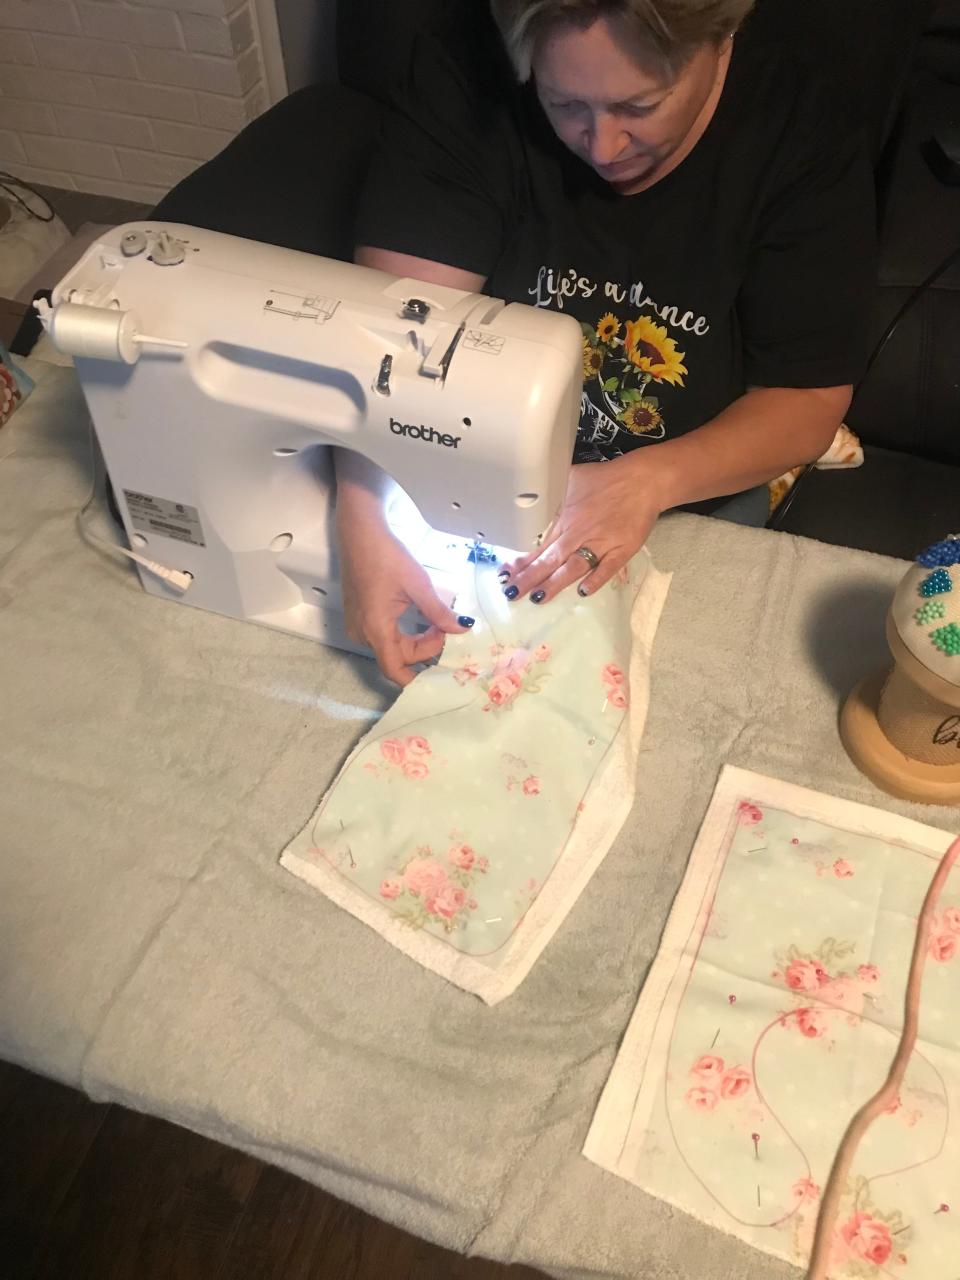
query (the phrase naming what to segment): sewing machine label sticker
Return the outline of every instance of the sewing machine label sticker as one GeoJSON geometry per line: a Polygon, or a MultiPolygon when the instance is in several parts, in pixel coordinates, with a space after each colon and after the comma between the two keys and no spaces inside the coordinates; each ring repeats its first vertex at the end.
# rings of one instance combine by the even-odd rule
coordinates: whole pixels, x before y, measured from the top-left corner
{"type": "Polygon", "coordinates": [[[463,347],[470,349],[480,351],[488,354],[497,355],[501,354],[505,341],[504,337],[497,334],[475,329],[467,329],[463,341],[463,347]]]}
{"type": "Polygon", "coordinates": [[[152,533],[204,547],[205,543],[198,510],[194,507],[134,491],[123,490],[133,528],[145,533],[152,533]]]}

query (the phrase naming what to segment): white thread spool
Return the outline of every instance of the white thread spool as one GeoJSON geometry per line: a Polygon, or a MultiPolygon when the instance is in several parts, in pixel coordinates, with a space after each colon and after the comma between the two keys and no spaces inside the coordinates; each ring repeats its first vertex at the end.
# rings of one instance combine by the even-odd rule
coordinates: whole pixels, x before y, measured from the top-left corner
{"type": "Polygon", "coordinates": [[[133,364],[139,359],[143,345],[165,348],[182,349],[188,347],[186,342],[155,337],[138,332],[139,320],[134,312],[67,302],[62,302],[50,311],[48,329],[54,344],[63,354],[133,364]]]}
{"type": "Polygon", "coordinates": [[[55,307],[51,315],[50,336],[55,345],[63,354],[135,364],[140,355],[140,346],[136,339],[138,320],[134,313],[107,308],[64,302],[55,307]]]}

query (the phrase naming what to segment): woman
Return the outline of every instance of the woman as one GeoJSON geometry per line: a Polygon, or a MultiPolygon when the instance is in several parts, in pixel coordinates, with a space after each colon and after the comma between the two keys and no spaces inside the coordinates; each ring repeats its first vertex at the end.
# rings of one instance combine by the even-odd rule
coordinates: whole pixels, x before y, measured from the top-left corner
{"type": "MultiPolygon", "coordinates": [[[[753,0],[492,0],[499,38],[478,4],[458,3],[436,33],[422,36],[371,175],[359,221],[357,261],[389,272],[566,311],[580,319],[584,333],[584,397],[575,457],[571,475],[564,507],[545,545],[504,570],[504,592],[521,607],[535,606],[575,583],[583,596],[600,588],[643,545],[659,514],[680,506],[721,513],[731,494],[747,522],[762,523],[766,481],[823,453],[844,416],[861,363],[862,309],[873,272],[872,177],[863,147],[830,116],[829,95],[799,58],[765,43],[748,19],[753,0]]],[[[426,577],[385,527],[382,475],[354,453],[338,453],[338,519],[348,627],[373,648],[384,674],[405,685],[411,665],[440,653],[444,635],[469,625],[441,605],[426,577]],[[400,635],[395,621],[411,602],[419,606],[432,628],[417,640],[400,635]]]]}

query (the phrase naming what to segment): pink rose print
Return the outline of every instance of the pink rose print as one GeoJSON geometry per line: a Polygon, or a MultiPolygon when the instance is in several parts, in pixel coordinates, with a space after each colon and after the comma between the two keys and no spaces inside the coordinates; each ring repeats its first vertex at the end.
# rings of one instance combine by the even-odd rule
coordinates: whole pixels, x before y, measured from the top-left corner
{"type": "Polygon", "coordinates": [[[540,794],[541,790],[541,783],[539,778],[532,775],[526,778],[522,784],[522,790],[524,795],[531,796],[536,796],[540,794]]]}
{"type": "Polygon", "coordinates": [[[829,975],[819,966],[808,960],[797,959],[792,961],[786,970],[784,976],[786,983],[791,989],[801,991],[815,991],[826,984],[829,980],[829,975]]]}
{"type": "MultiPolygon", "coordinates": [[[[420,846],[397,878],[389,877],[383,880],[380,887],[380,896],[392,904],[392,914],[410,928],[418,930],[430,925],[442,927],[444,933],[450,934],[466,925],[468,913],[478,909],[477,899],[471,892],[473,875],[487,859],[477,859],[474,850],[468,845],[458,841],[447,849],[446,857],[450,870],[431,855],[429,846],[420,846]]],[[[450,834],[455,840],[460,833],[454,829],[450,834]]]]}
{"type": "Polygon", "coordinates": [[[942,919],[945,929],[952,933],[960,933],[960,908],[956,907],[947,907],[943,913],[942,919]]]}
{"type": "Polygon", "coordinates": [[[713,1080],[721,1078],[725,1071],[725,1064],[722,1058],[707,1054],[698,1058],[691,1069],[691,1073],[705,1080],[713,1080]]]}
{"type": "Polygon", "coordinates": [[[808,1201],[816,1201],[820,1195],[820,1188],[811,1178],[807,1177],[799,1180],[793,1184],[792,1191],[794,1198],[801,1202],[808,1201]]]}
{"type": "Polygon", "coordinates": [[[393,738],[383,740],[380,744],[380,750],[381,754],[388,763],[399,766],[403,764],[405,756],[405,747],[402,740],[393,738]]]}
{"type": "Polygon", "coordinates": [[[447,881],[442,886],[436,895],[426,898],[426,908],[429,914],[436,914],[448,920],[453,918],[463,907],[466,901],[466,895],[464,889],[447,881]]]}
{"type": "Polygon", "coordinates": [[[879,979],[879,970],[875,964],[863,964],[858,967],[857,976],[860,982],[864,984],[875,984],[879,979]]]}
{"type": "Polygon", "coordinates": [[[450,847],[447,853],[448,860],[454,866],[467,871],[473,868],[476,858],[475,852],[470,846],[463,844],[457,844],[450,847]]]}
{"type": "Polygon", "coordinates": [[[759,807],[746,801],[741,801],[738,806],[737,813],[738,825],[751,826],[759,824],[763,818],[763,814],[759,807]]]}
{"type": "MultiPolygon", "coordinates": [[[[531,666],[534,656],[529,649],[519,648],[502,652],[501,646],[495,644],[491,651],[497,658],[489,683],[483,684],[488,700],[481,710],[487,711],[509,707],[520,692],[539,693],[542,681],[549,676],[548,672],[532,673],[531,666]]],[[[545,662],[550,652],[548,646],[541,646],[536,652],[546,651],[537,661],[545,662]]]]}
{"type": "Polygon", "coordinates": [[[548,644],[542,643],[535,648],[533,652],[533,660],[536,662],[543,662],[549,659],[551,655],[551,648],[548,644]]]}
{"type": "Polygon", "coordinates": [[[477,859],[476,868],[480,873],[486,873],[489,868],[489,860],[484,856],[477,859]]]}
{"type": "Polygon", "coordinates": [[[403,874],[403,882],[406,890],[415,896],[435,897],[446,882],[446,873],[442,865],[430,858],[419,858],[411,861],[407,866],[403,874]]]}
{"type": "Polygon", "coordinates": [[[416,759],[405,761],[402,766],[402,771],[405,776],[414,780],[421,780],[429,775],[429,768],[422,760],[416,759]]]}
{"type": "Polygon", "coordinates": [[[405,747],[406,753],[412,757],[417,758],[428,756],[432,754],[431,748],[427,739],[421,736],[410,736],[405,739],[405,747]]]}
{"type": "Polygon", "coordinates": [[[605,665],[601,673],[601,679],[606,684],[616,686],[624,684],[624,674],[620,667],[615,664],[610,664],[605,665]]]}
{"type": "Polygon", "coordinates": [[[457,684],[462,687],[471,681],[478,678],[480,674],[480,666],[475,662],[467,662],[453,672],[453,677],[457,684]]]}
{"type": "Polygon", "coordinates": [[[627,694],[622,687],[613,687],[607,695],[607,702],[612,706],[618,709],[625,709],[628,704],[627,694]]]}
{"type": "Polygon", "coordinates": [[[803,1035],[808,1038],[818,1038],[823,1036],[827,1031],[826,1021],[823,1014],[819,1011],[809,1007],[799,1009],[796,1013],[797,1026],[803,1035]]]}
{"type": "Polygon", "coordinates": [[[731,1068],[723,1075],[720,1085],[720,1092],[723,1099],[734,1099],[742,1096],[750,1090],[752,1082],[752,1076],[740,1066],[731,1068]]]}
{"type": "Polygon", "coordinates": [[[850,862],[844,859],[837,859],[833,864],[833,869],[834,875],[838,878],[851,878],[855,873],[854,868],[850,862]]]}
{"type": "Polygon", "coordinates": [[[887,1224],[874,1218],[869,1213],[857,1212],[840,1228],[841,1236],[853,1256],[881,1267],[888,1259],[892,1251],[892,1239],[890,1230],[887,1224]]]}
{"type": "Polygon", "coordinates": [[[950,961],[955,957],[957,952],[958,938],[956,934],[947,932],[932,936],[929,945],[929,953],[934,960],[943,963],[950,961]]]}
{"type": "Polygon", "coordinates": [[[685,1096],[685,1101],[693,1110],[703,1112],[712,1112],[716,1107],[719,1100],[717,1094],[712,1090],[702,1087],[695,1087],[688,1090],[685,1096]]]}
{"type": "Polygon", "coordinates": [[[488,706],[503,707],[512,702],[522,687],[522,678],[518,673],[507,671],[495,676],[491,681],[487,690],[488,706]]]}
{"type": "Polygon", "coordinates": [[[896,1113],[901,1108],[902,1104],[900,1095],[898,1093],[893,1102],[883,1109],[883,1114],[891,1115],[896,1113]]]}

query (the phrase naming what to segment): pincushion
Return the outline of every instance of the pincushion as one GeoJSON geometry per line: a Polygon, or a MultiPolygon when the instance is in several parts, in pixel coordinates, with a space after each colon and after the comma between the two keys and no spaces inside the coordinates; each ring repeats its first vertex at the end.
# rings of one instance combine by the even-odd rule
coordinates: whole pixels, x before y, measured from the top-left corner
{"type": "Polygon", "coordinates": [[[921,554],[900,583],[892,604],[892,621],[903,644],[923,666],[949,683],[960,686],[960,536],[955,535],[933,545],[921,554]]]}
{"type": "Polygon", "coordinates": [[[900,581],[887,617],[887,638],[894,661],[893,669],[867,677],[852,691],[843,708],[840,727],[843,743],[855,764],[880,787],[902,798],[952,805],[960,804],[960,535],[952,535],[926,549],[900,581]]]}

